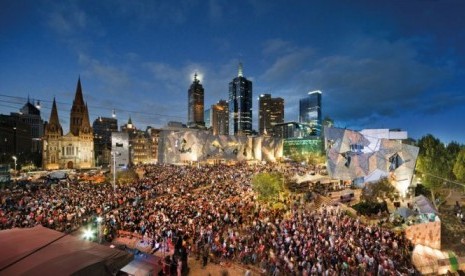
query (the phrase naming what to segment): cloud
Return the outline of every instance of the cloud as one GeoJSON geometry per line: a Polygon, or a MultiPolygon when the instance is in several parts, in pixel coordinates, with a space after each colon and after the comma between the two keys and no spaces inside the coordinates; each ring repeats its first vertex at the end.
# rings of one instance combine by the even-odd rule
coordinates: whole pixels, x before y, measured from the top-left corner
{"type": "Polygon", "coordinates": [[[259,78],[265,82],[278,81],[284,81],[288,80],[290,76],[300,69],[305,64],[307,59],[313,54],[313,50],[308,48],[304,48],[284,55],[277,58],[274,62],[259,78]]]}
{"type": "Polygon", "coordinates": [[[111,10],[106,11],[114,14],[121,20],[126,20],[130,24],[136,26],[137,28],[160,24],[168,26],[173,24],[178,25],[187,22],[189,17],[191,14],[193,9],[198,3],[198,1],[179,1],[175,2],[171,1],[130,1],[130,2],[123,0],[113,0],[109,1],[103,1],[104,5],[101,6],[111,10]]]}
{"type": "MultiPolygon", "coordinates": [[[[390,116],[397,117],[406,112],[413,112],[413,110],[422,110],[419,105],[426,104],[429,111],[438,110],[447,104],[456,105],[452,97],[446,97],[439,101],[425,103],[425,99],[429,99],[429,93],[434,90],[436,86],[449,78],[451,73],[447,66],[432,65],[420,60],[414,46],[411,42],[405,40],[389,41],[384,39],[362,38],[352,45],[346,45],[346,52],[335,55],[326,55],[306,49],[297,48],[291,53],[283,53],[274,60],[271,66],[260,79],[269,82],[276,91],[277,96],[283,95],[286,99],[286,109],[290,106],[298,106],[299,99],[305,97],[305,92],[309,90],[318,89],[323,91],[323,113],[337,120],[353,120],[363,122],[381,121],[390,116]]],[[[268,44],[267,52],[278,51],[285,42],[277,40],[268,44]]],[[[295,118],[297,109],[288,110],[285,115],[290,118],[295,118]]]]}
{"type": "Polygon", "coordinates": [[[123,70],[123,66],[119,66],[115,65],[105,64],[99,60],[90,57],[85,54],[81,53],[79,56],[79,64],[84,67],[84,71],[83,75],[96,79],[102,82],[105,86],[109,87],[108,92],[114,92],[116,87],[119,90],[124,90],[131,86],[130,76],[123,70]]]}
{"type": "Polygon", "coordinates": [[[62,35],[70,35],[75,32],[80,31],[86,28],[88,24],[88,18],[84,11],[80,9],[77,5],[73,4],[67,5],[61,4],[53,7],[51,12],[48,15],[48,24],[53,30],[62,35]]]}
{"type": "Polygon", "coordinates": [[[297,49],[298,48],[289,41],[286,41],[282,39],[276,38],[278,39],[273,39],[266,41],[263,45],[263,51],[262,51],[265,56],[276,54],[290,53],[291,52],[297,49]]]}

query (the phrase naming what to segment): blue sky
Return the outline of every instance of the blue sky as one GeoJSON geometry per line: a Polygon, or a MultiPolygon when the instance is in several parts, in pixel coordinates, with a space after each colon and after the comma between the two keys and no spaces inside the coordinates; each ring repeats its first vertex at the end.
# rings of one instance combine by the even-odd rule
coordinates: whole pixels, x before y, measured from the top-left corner
{"type": "MultiPolygon", "coordinates": [[[[239,60],[244,64],[244,76],[253,81],[254,99],[264,92],[285,99],[285,121],[298,120],[298,101],[309,91],[320,89],[323,93],[323,115],[333,118],[337,126],[355,129],[370,128],[400,128],[408,131],[411,137],[419,138],[429,132],[447,143],[454,140],[465,144],[465,0],[325,1],[271,1],[263,0],[235,1],[196,0],[186,1],[40,1],[24,1],[4,0],[0,2],[0,114],[18,111],[28,97],[41,100],[43,119],[49,120],[52,99],[56,96],[60,120],[66,132],[69,125],[69,113],[79,74],[92,121],[99,116],[110,117],[112,109],[116,110],[119,125],[126,123],[130,115],[136,127],[144,129],[147,125],[161,127],[168,121],[187,121],[187,91],[195,72],[199,72],[205,91],[205,103],[207,107],[228,96],[228,84],[236,75],[239,60]]],[[[253,118],[255,129],[258,119],[255,101],[253,118]]]]}

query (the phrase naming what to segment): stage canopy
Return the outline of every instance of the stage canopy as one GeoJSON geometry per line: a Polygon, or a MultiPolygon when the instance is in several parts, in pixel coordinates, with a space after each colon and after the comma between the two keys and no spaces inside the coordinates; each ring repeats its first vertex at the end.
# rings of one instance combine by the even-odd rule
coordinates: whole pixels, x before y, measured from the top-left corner
{"type": "Polygon", "coordinates": [[[115,249],[92,242],[84,240],[79,237],[69,235],[40,226],[33,227],[35,228],[19,229],[18,228],[0,231],[0,275],[109,275],[114,274],[127,264],[133,259],[133,255],[126,252],[115,249]]]}

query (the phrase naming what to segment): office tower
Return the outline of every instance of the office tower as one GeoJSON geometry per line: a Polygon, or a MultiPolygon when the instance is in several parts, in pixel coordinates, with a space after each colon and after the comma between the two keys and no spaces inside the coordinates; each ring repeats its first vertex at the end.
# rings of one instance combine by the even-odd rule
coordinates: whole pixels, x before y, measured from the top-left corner
{"type": "Polygon", "coordinates": [[[63,135],[63,131],[59,120],[56,102],[54,97],[49,123],[45,126],[45,131],[43,145],[43,160],[42,164],[45,169],[75,169],[90,168],[95,166],[94,153],[93,130],[90,125],[89,116],[87,105],[84,101],[83,96],[80,78],[79,77],[73,103],[70,114],[70,129],[68,134],[63,135]]]}
{"type": "Polygon", "coordinates": [[[211,122],[212,108],[208,109],[206,109],[204,113],[205,127],[208,129],[212,127],[211,122]]]}
{"type": "Polygon", "coordinates": [[[191,127],[205,126],[204,117],[204,88],[200,82],[197,78],[197,74],[195,73],[193,82],[190,87],[188,91],[188,126],[191,127]]]}
{"type": "Polygon", "coordinates": [[[299,112],[299,122],[307,124],[312,128],[312,135],[320,136],[321,131],[322,122],[321,107],[321,100],[322,92],[318,90],[308,92],[308,96],[306,98],[300,99],[299,112]]]}
{"type": "Polygon", "coordinates": [[[274,125],[279,124],[284,122],[284,99],[280,98],[272,98],[270,94],[261,94],[259,98],[259,134],[261,135],[276,136],[274,132],[274,125]]]}
{"type": "Polygon", "coordinates": [[[246,79],[243,75],[243,71],[242,64],[239,62],[238,76],[232,80],[229,84],[229,135],[248,135],[252,133],[252,82],[246,79]]]}
{"type": "Polygon", "coordinates": [[[40,103],[38,100],[35,104],[31,103],[29,97],[27,103],[21,108],[19,113],[11,113],[12,116],[18,116],[19,119],[29,125],[30,125],[31,131],[32,143],[32,147],[31,151],[35,153],[41,152],[42,148],[42,139],[44,132],[44,122],[41,117],[40,107],[40,103]]]}
{"type": "Polygon", "coordinates": [[[117,119],[104,117],[100,117],[94,120],[92,127],[94,131],[94,152],[97,166],[108,166],[111,161],[111,133],[118,131],[117,119]]]}
{"type": "Polygon", "coordinates": [[[212,133],[215,135],[228,135],[229,121],[228,103],[224,100],[220,100],[218,103],[211,106],[211,121],[212,133]]]}
{"type": "Polygon", "coordinates": [[[31,126],[27,123],[19,119],[19,117],[12,115],[6,115],[0,114],[0,163],[9,163],[13,161],[12,157],[15,156],[19,162],[24,163],[26,157],[30,156],[32,147],[31,126]]]}

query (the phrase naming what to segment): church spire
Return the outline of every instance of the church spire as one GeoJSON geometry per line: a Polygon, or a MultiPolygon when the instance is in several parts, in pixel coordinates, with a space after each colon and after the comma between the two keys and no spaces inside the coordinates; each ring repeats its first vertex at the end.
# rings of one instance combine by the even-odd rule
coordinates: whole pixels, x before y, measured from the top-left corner
{"type": "Polygon", "coordinates": [[[78,136],[82,126],[86,127],[83,124],[85,117],[88,117],[88,114],[86,106],[83,97],[82,87],[81,85],[80,76],[78,79],[75,96],[71,110],[70,119],[70,131],[74,136],[78,136]]]}
{"type": "Polygon", "coordinates": [[[46,134],[52,132],[54,133],[59,132],[61,136],[62,134],[62,128],[60,124],[58,114],[56,102],[55,98],[54,96],[52,107],[50,118],[46,128],[46,134]]]}
{"type": "Polygon", "coordinates": [[[50,117],[49,124],[59,124],[59,120],[57,108],[55,97],[54,96],[53,101],[52,108],[50,117]]]}
{"type": "Polygon", "coordinates": [[[81,128],[81,131],[85,133],[89,133],[90,129],[90,122],[89,118],[87,102],[85,105],[83,117],[81,128]]]}
{"type": "Polygon", "coordinates": [[[73,104],[82,105],[84,105],[83,95],[82,90],[80,78],[80,76],[79,76],[76,90],[75,97],[73,104]]]}

